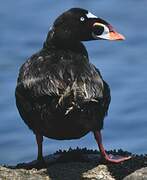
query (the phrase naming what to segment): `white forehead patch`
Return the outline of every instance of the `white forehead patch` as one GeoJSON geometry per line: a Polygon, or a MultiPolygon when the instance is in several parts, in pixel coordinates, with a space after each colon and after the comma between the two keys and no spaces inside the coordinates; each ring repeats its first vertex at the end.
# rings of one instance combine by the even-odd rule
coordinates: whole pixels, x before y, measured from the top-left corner
{"type": "Polygon", "coordinates": [[[90,12],[89,11],[87,15],[86,13],[87,18],[97,18],[97,16],[96,16],[90,12]]]}

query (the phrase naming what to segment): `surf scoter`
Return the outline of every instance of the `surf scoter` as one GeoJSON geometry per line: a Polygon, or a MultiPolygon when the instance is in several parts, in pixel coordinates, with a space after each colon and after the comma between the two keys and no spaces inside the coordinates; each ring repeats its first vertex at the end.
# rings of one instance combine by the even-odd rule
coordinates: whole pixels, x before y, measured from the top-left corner
{"type": "Polygon", "coordinates": [[[72,8],[61,15],[56,19],[51,29],[50,29],[42,49],[30,57],[20,68],[15,94],[17,107],[22,118],[29,128],[34,132],[38,146],[38,160],[43,160],[42,146],[43,136],[50,138],[61,140],[75,139],[80,138],[90,132],[93,132],[99,147],[101,155],[106,161],[118,163],[128,159],[131,157],[121,157],[109,155],[105,152],[102,143],[101,130],[103,126],[104,117],[107,115],[109,104],[111,99],[109,86],[103,79],[98,69],[92,64],[89,61],[88,53],[82,41],[97,40],[101,39],[112,40],[123,40],[124,36],[116,32],[112,26],[104,20],[83,9],[77,8],[72,8]]]}

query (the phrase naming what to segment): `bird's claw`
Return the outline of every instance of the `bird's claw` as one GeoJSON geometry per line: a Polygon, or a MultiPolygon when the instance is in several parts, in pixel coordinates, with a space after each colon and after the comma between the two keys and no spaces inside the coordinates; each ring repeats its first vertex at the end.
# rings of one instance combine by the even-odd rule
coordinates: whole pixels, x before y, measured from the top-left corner
{"type": "Polygon", "coordinates": [[[129,156],[123,157],[123,156],[108,154],[110,155],[106,155],[104,158],[104,159],[106,162],[115,163],[120,163],[125,161],[131,159],[131,156],[129,156]]]}

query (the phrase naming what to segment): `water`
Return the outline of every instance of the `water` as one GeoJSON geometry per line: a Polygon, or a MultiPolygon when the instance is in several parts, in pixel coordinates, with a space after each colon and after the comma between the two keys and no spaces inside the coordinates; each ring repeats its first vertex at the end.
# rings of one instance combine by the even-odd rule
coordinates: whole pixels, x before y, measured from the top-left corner
{"type": "MultiPolygon", "coordinates": [[[[19,115],[16,108],[15,103],[14,93],[18,71],[21,64],[32,54],[42,47],[42,44],[50,27],[57,16],[67,9],[74,7],[80,7],[85,8],[91,11],[95,14],[109,21],[119,31],[126,36],[126,41],[120,42],[97,41],[85,43],[88,50],[91,61],[100,69],[104,78],[110,85],[112,93],[112,100],[109,112],[109,116],[105,119],[105,127],[103,131],[105,149],[121,148],[136,153],[147,153],[147,115],[146,111],[147,105],[147,69],[147,20],[146,10],[147,4],[146,0],[139,1],[135,0],[125,1],[120,1],[112,0],[109,2],[106,0],[94,1],[86,0],[71,0],[63,3],[56,0],[52,1],[45,1],[33,0],[19,1],[15,0],[11,1],[6,0],[1,2],[0,11],[0,164],[15,164],[19,162],[28,161],[36,158],[37,150],[34,136],[30,130],[24,124],[19,115]]],[[[54,152],[60,148],[65,149],[72,147],[85,147],[97,149],[97,146],[91,132],[87,135],[79,140],[69,141],[60,141],[45,139],[44,146],[44,155],[54,152]]]]}

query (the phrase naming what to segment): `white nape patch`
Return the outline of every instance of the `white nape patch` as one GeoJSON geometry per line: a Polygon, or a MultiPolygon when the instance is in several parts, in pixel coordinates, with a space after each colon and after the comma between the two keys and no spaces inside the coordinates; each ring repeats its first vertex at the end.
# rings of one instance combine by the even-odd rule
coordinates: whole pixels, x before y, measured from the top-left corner
{"type": "Polygon", "coordinates": [[[90,12],[89,11],[87,15],[86,13],[87,18],[97,18],[97,16],[96,16],[90,12]]]}

